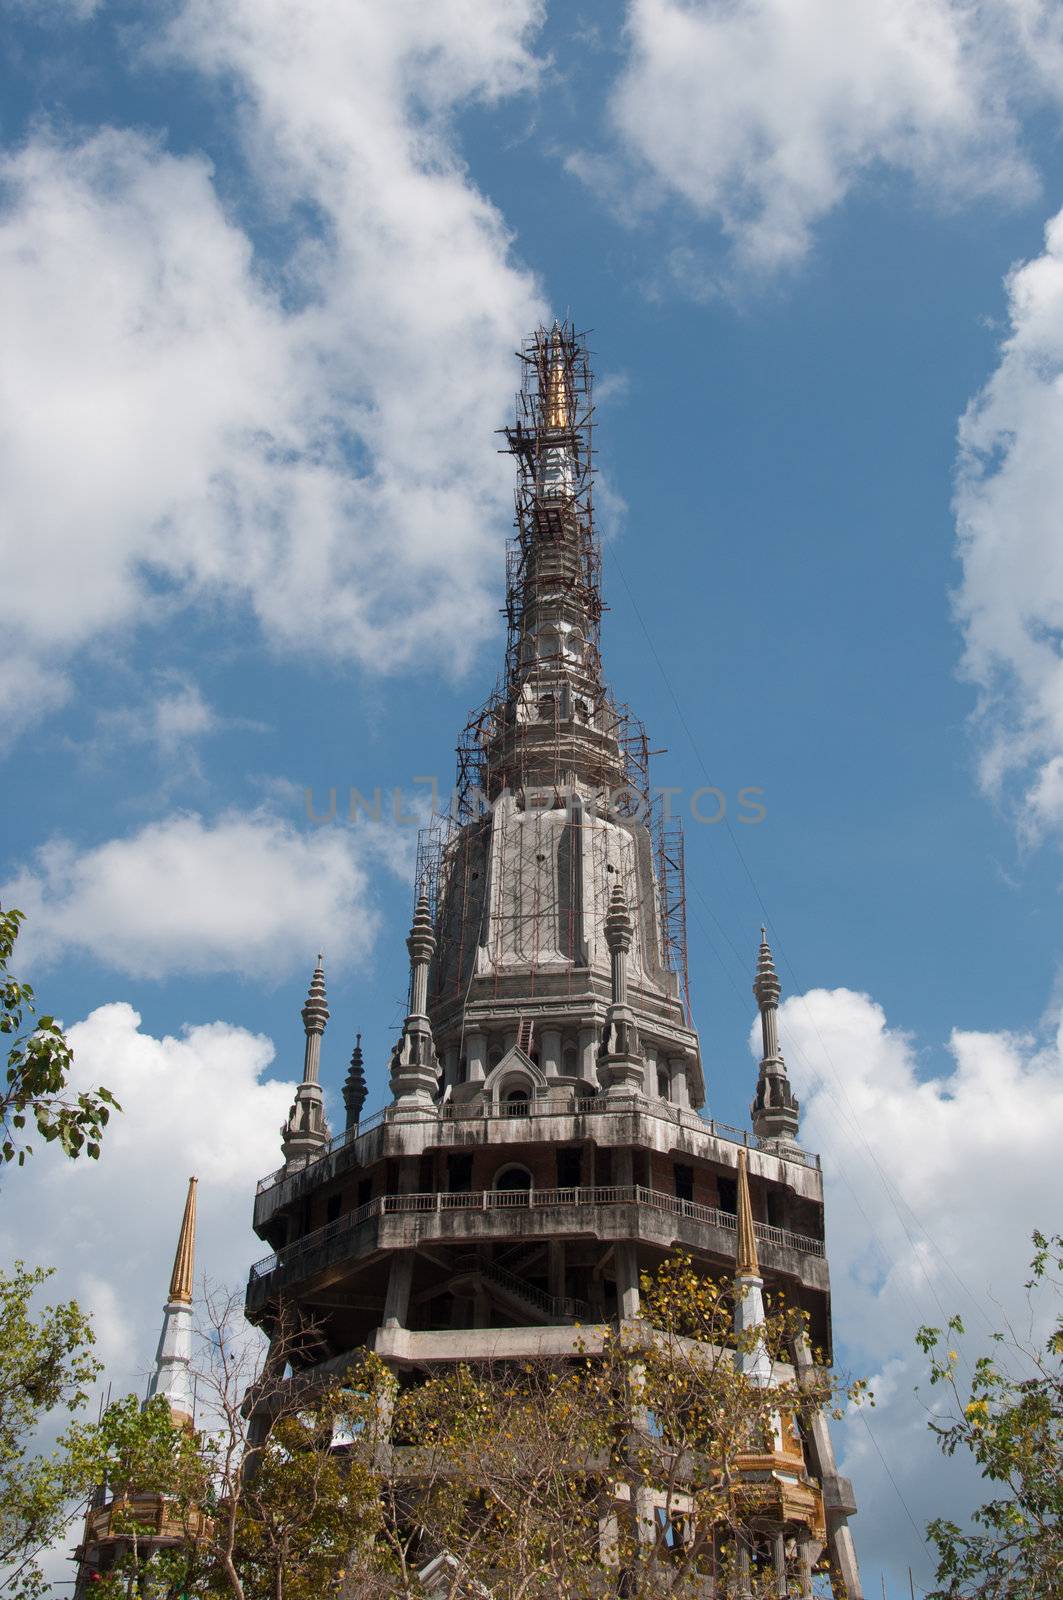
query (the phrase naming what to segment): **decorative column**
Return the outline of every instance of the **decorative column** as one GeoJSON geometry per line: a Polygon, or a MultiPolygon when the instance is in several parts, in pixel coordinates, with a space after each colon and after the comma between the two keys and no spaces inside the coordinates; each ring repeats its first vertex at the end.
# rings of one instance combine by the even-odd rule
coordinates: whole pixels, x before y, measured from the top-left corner
{"type": "Polygon", "coordinates": [[[405,1021],[402,1038],[391,1057],[390,1080],[396,1109],[420,1112],[434,1103],[438,1086],[439,1068],[427,1012],[428,969],[436,944],[427,897],[423,892],[418,899],[407,945],[411,962],[410,1009],[405,1021]]]}
{"type": "Polygon", "coordinates": [[[357,1126],[367,1095],[367,1085],[364,1070],[360,1031],[353,1049],[348,1073],[342,1090],[346,1116],[345,1126],[347,1130],[357,1126]]]}
{"type": "Polygon", "coordinates": [[[319,1081],[322,1036],[329,1017],[324,980],[323,955],[319,954],[302,1015],[306,1037],[305,1042],[303,1080],[297,1089],[287,1122],[282,1129],[282,1149],[287,1169],[297,1169],[304,1166],[320,1152],[331,1136],[324,1116],[323,1097],[319,1081]]]}
{"type": "Polygon", "coordinates": [[[465,1050],[467,1066],[466,1080],[471,1083],[484,1081],[486,1074],[487,1040],[486,1034],[480,1030],[472,1030],[465,1034],[465,1050]]]}
{"type": "Polygon", "coordinates": [[[192,1298],[193,1292],[197,1178],[190,1177],[157,1353],[155,1369],[149,1384],[148,1399],[160,1393],[168,1401],[175,1424],[189,1427],[193,1426],[193,1397],[190,1370],[192,1355],[192,1298]]]}
{"type": "Polygon", "coordinates": [[[779,1046],[778,1025],[778,1007],[781,989],[765,930],[762,926],[756,974],[753,989],[760,1010],[763,1054],[760,1065],[757,1090],[751,1109],[753,1127],[758,1138],[796,1142],[799,1125],[799,1103],[792,1090],[779,1046]]]}
{"type": "Polygon", "coordinates": [[[542,1071],[549,1078],[557,1077],[561,1070],[561,1059],[562,1037],[561,1030],[554,1028],[542,1028],[539,1033],[542,1071]]]}
{"type": "Polygon", "coordinates": [[[612,1000],[607,1014],[604,1038],[599,1056],[600,1075],[609,1095],[643,1096],[645,1085],[645,1065],[642,1057],[634,1016],[628,1004],[626,991],[627,957],[632,942],[633,924],[621,884],[617,881],[614,885],[605,924],[605,937],[610,952],[612,1000]]]}

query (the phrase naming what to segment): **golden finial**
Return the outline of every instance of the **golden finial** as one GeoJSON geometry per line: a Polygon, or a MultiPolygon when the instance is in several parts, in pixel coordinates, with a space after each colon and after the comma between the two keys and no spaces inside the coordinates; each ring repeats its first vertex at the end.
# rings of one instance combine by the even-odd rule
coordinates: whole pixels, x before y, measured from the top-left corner
{"type": "Polygon", "coordinates": [[[192,1304],[193,1288],[196,1215],[196,1198],[197,1178],[190,1177],[188,1190],[170,1285],[169,1303],[192,1304]]]}
{"type": "Polygon", "coordinates": [[[552,430],[567,431],[570,426],[569,407],[566,382],[561,330],[555,322],[551,342],[551,352],[547,373],[545,417],[546,426],[552,430]]]}
{"type": "Polygon", "coordinates": [[[748,1178],[747,1155],[745,1148],[740,1148],[738,1159],[737,1190],[737,1228],[738,1234],[736,1272],[737,1277],[760,1278],[760,1271],[752,1213],[748,1178]]]}

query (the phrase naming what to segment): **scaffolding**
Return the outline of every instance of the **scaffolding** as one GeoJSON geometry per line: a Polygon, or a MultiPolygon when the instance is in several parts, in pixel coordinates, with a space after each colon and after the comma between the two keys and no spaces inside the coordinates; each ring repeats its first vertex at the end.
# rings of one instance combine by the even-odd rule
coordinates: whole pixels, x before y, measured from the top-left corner
{"type": "MultiPolygon", "coordinates": [[[[594,465],[592,379],[585,335],[566,322],[531,334],[517,353],[523,366],[513,425],[501,430],[517,468],[514,529],[506,554],[506,668],[483,705],[471,713],[458,741],[455,786],[449,807],[420,834],[417,857],[417,891],[427,893],[441,942],[435,970],[465,971],[465,960],[447,961],[444,946],[468,941],[467,910],[482,920],[490,915],[482,883],[471,897],[469,877],[486,872],[481,832],[501,795],[511,793],[549,810],[569,806],[576,788],[608,817],[643,823],[650,835],[658,929],[663,963],[676,974],[689,1020],[682,827],[669,819],[650,785],[650,747],[643,723],[608,693],[600,670],[601,552],[593,515],[594,465]],[[453,915],[441,916],[441,896],[456,896],[453,915]]],[[[540,887],[528,886],[533,915],[572,921],[575,907],[540,908],[540,887]]]]}

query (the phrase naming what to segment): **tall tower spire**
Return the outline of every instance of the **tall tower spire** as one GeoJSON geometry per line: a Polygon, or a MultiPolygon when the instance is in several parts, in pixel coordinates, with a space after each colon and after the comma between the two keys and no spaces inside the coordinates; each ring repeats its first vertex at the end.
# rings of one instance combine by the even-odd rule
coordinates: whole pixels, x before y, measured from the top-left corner
{"type": "Polygon", "coordinates": [[[287,1167],[294,1168],[304,1165],[318,1153],[330,1136],[324,1113],[323,1096],[319,1081],[322,1037],[330,1015],[326,999],[323,956],[319,953],[306,1000],[301,1012],[305,1033],[303,1080],[298,1087],[288,1120],[282,1129],[282,1149],[287,1167]]]}
{"type": "Polygon", "coordinates": [[[193,1418],[193,1400],[190,1371],[192,1352],[192,1302],[195,1242],[197,1178],[190,1177],[157,1353],[155,1370],[149,1384],[148,1399],[160,1393],[169,1403],[176,1423],[191,1426],[193,1418]]]}
{"type": "Polygon", "coordinates": [[[761,1275],[753,1219],[749,1186],[747,1153],[743,1147],[738,1154],[737,1177],[737,1247],[734,1286],[735,1302],[734,1321],[740,1344],[737,1359],[739,1369],[758,1384],[767,1386],[771,1380],[771,1363],[762,1332],[766,1319],[763,1297],[763,1280],[761,1275]]]}
{"type": "Polygon", "coordinates": [[[792,1090],[779,1046],[778,1025],[778,1010],[781,988],[766,935],[766,928],[762,927],[753,991],[760,1011],[763,1055],[760,1064],[757,1090],[751,1108],[753,1128],[759,1138],[796,1141],[799,1127],[799,1102],[792,1090]]]}

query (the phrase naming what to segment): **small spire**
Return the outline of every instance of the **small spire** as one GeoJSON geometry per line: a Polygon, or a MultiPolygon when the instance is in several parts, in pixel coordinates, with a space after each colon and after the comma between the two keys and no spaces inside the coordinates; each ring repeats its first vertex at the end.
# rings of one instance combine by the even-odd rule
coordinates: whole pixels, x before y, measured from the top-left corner
{"type": "Polygon", "coordinates": [[[791,1087],[779,1043],[778,1014],[781,986],[767,939],[766,928],[762,925],[753,990],[760,1012],[762,1043],[762,1053],[756,1094],[751,1109],[753,1126],[758,1138],[795,1140],[799,1129],[799,1103],[791,1087]]]}
{"type": "Polygon", "coordinates": [[[191,1305],[193,1295],[197,1177],[190,1178],[169,1290],[169,1302],[191,1305]]]}
{"type": "Polygon", "coordinates": [[[319,952],[315,969],[310,983],[307,999],[302,1009],[302,1017],[305,1029],[308,1035],[312,1033],[321,1034],[324,1030],[330,1015],[326,997],[323,959],[323,953],[319,952]]]}
{"type": "Polygon", "coordinates": [[[736,1276],[740,1278],[760,1278],[760,1270],[752,1212],[748,1176],[747,1151],[741,1147],[738,1157],[737,1190],[737,1226],[738,1232],[737,1247],[736,1276]]]}
{"type": "Polygon", "coordinates": [[[621,883],[617,878],[612,891],[605,923],[606,942],[610,950],[621,950],[625,952],[630,948],[633,931],[633,923],[621,883]]]}
{"type": "Polygon", "coordinates": [[[363,1054],[361,1047],[361,1033],[356,1034],[356,1041],[351,1057],[349,1069],[342,1091],[346,1114],[346,1127],[349,1129],[357,1124],[367,1096],[367,1085],[364,1071],[363,1054]]]}

